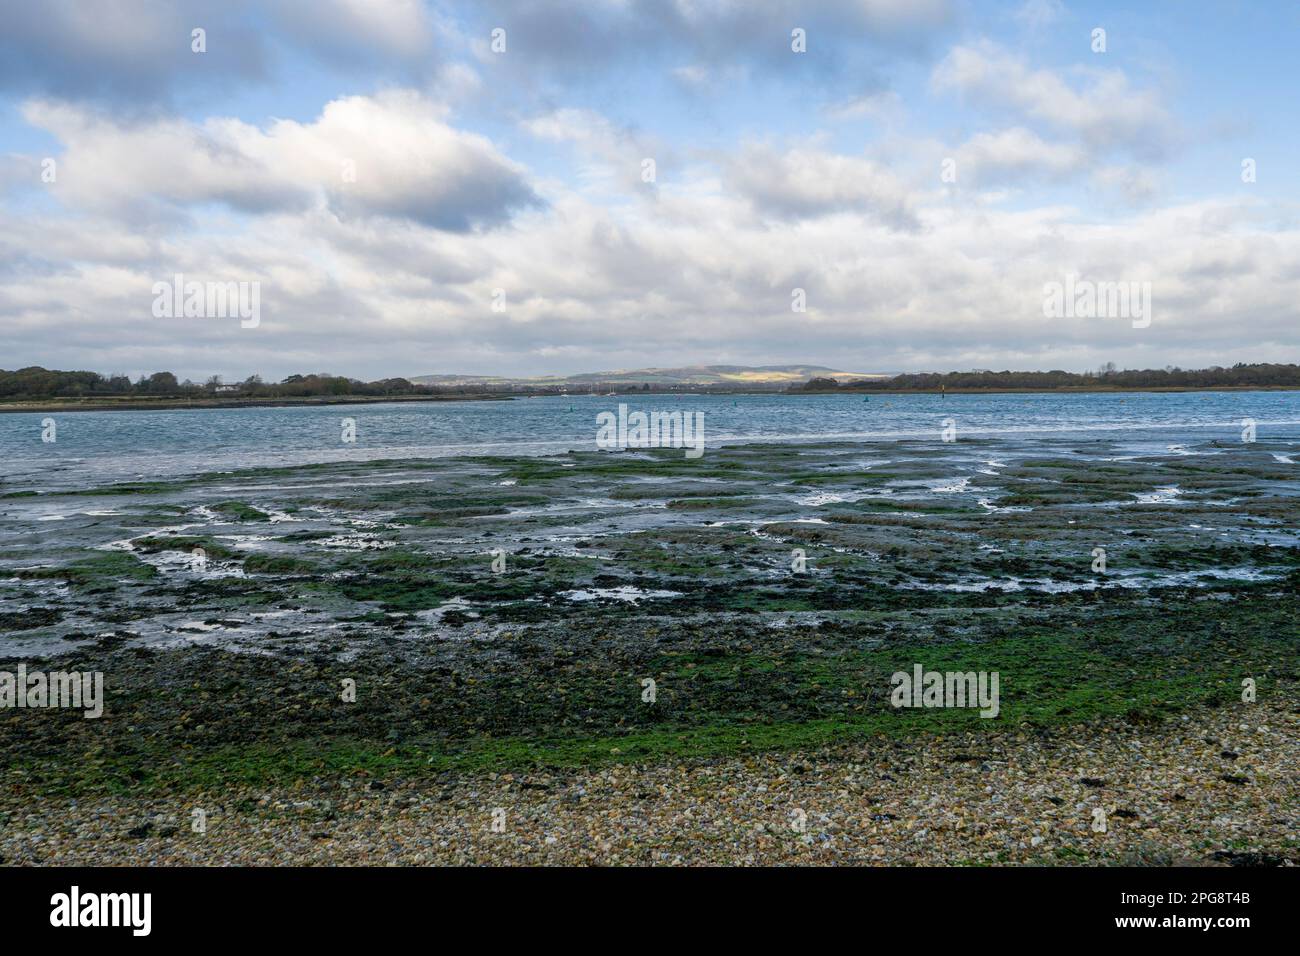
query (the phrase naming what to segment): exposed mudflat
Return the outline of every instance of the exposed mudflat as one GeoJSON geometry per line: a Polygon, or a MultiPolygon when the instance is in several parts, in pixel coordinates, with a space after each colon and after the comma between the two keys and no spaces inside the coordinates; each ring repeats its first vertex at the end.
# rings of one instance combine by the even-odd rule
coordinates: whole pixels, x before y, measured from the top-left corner
{"type": "Polygon", "coordinates": [[[698,462],[670,452],[333,464],[36,494],[19,488],[0,498],[0,620],[9,653],[48,654],[107,640],[142,646],[213,646],[262,651],[311,646],[346,654],[369,639],[436,641],[492,637],[501,625],[567,619],[578,602],[642,615],[846,613],[969,606],[966,593],[1036,596],[1120,588],[1139,590],[1282,579],[1297,565],[1300,444],[1175,445],[1163,454],[1135,456],[1108,441],[1001,443],[997,442],[764,445],[716,449],[698,462]],[[1106,550],[1105,573],[1093,571],[1096,547],[1106,550]]]}
{"type": "MultiPolygon", "coordinates": [[[[1062,860],[1120,861],[1137,843],[1048,843],[1000,829],[994,847],[976,840],[975,820],[910,854],[842,821],[870,807],[837,782],[861,774],[894,817],[920,819],[981,780],[1027,814],[1034,798],[1012,767],[1032,761],[1042,733],[1058,752],[1086,754],[1136,788],[1144,766],[1175,783],[1180,749],[1224,726],[1290,728],[1235,788],[1195,794],[1235,822],[1202,847],[1163,814],[1153,846],[1212,862],[1218,850],[1295,857],[1297,663],[1300,662],[1300,442],[1182,443],[1154,451],[1107,439],[744,445],[712,449],[698,461],[677,452],[356,461],[44,492],[7,483],[0,499],[0,667],[103,670],[105,714],[91,721],[65,711],[1,711],[0,841],[14,860],[271,859],[253,844],[215,854],[197,847],[111,840],[93,849],[42,850],[30,841],[31,813],[51,814],[46,824],[71,828],[96,806],[143,816],[183,814],[195,794],[222,803],[380,783],[458,809],[448,833],[395,859],[769,862],[793,860],[833,841],[828,861],[1027,862],[1060,849],[1062,860]],[[775,796],[734,804],[734,832],[758,835],[713,845],[688,820],[675,837],[667,814],[646,831],[616,824],[603,839],[659,848],[555,850],[597,824],[555,822],[555,842],[498,852],[470,837],[494,774],[559,774],[553,786],[599,791],[599,780],[644,778],[680,796],[713,772],[748,794],[790,775],[785,755],[816,764],[809,823],[791,844],[775,796]],[[990,721],[967,709],[893,709],[889,675],[924,667],[1001,674],[1001,714],[990,721]],[[1013,755],[981,777],[871,776],[893,746],[934,762],[961,735],[1013,755]],[[1258,700],[1243,703],[1242,680],[1255,681],[1258,700]],[[355,702],[340,699],[343,681],[356,681],[355,702]]],[[[409,826],[406,810],[371,794],[330,846],[283,835],[285,859],[343,861],[371,833],[409,826]]],[[[1051,801],[1046,833],[1078,824],[1051,801]]],[[[559,805],[548,813],[603,812],[597,800],[559,805]]]]}

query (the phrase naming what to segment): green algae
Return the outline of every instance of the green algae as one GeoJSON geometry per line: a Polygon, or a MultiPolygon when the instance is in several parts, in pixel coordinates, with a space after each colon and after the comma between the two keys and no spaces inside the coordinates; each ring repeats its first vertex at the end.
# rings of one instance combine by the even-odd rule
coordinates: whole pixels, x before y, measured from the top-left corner
{"type": "MultiPolygon", "coordinates": [[[[70,596],[6,585],[0,613],[39,616],[11,618],[15,629],[52,634],[74,614],[85,629],[186,637],[168,617],[256,629],[268,657],[187,650],[153,656],[137,645],[80,651],[113,675],[114,699],[102,729],[62,722],[24,723],[2,753],[18,785],[31,788],[116,786],[144,790],[295,779],[304,774],[462,771],[706,757],[989,726],[967,711],[895,711],[886,704],[889,673],[912,666],[1000,671],[1003,701],[997,724],[1049,728],[1113,718],[1157,722],[1196,706],[1236,706],[1243,674],[1270,695],[1295,691],[1300,552],[1293,535],[1299,490],[1294,473],[1251,456],[1233,462],[1160,456],[1134,462],[1097,462],[1043,454],[970,479],[969,491],[933,490],[914,483],[970,471],[938,446],[890,445],[895,462],[863,471],[834,447],[712,449],[697,462],[669,454],[331,464],[243,473],[239,501],[229,501],[231,476],[155,485],[147,503],[113,502],[125,514],[73,517],[6,548],[9,576],[71,585],[70,596]],[[1047,579],[1063,587],[1110,583],[1090,568],[1096,547],[1106,547],[1112,575],[1238,570],[1279,575],[1277,580],[1054,593],[1009,589],[1012,579],[1047,579]],[[241,560],[247,578],[160,573],[131,553],[99,549],[127,537],[140,552],[205,550],[211,558],[241,560]],[[272,511],[298,519],[248,536],[261,541],[251,553],[226,543],[230,520],[265,526],[272,511]],[[676,596],[573,601],[568,591],[615,594],[624,587],[676,596]],[[1175,504],[1136,505],[1135,494],[1177,485],[1184,493],[1175,504]],[[346,676],[368,689],[357,708],[340,708],[336,688],[346,676]],[[807,489],[870,490],[869,500],[816,502],[807,489]],[[660,682],[655,708],[639,700],[644,676],[660,682]],[[98,762],[83,770],[60,755],[96,750],[98,762]],[[794,549],[802,550],[807,573],[791,568],[794,549]],[[1019,503],[1029,511],[995,512],[991,505],[1019,503]],[[260,625],[244,612],[276,610],[260,625]],[[504,571],[492,570],[493,552],[504,553],[504,571]]],[[[40,507],[18,497],[6,509],[40,507]]]]}
{"type": "Polygon", "coordinates": [[[268,521],[270,517],[266,512],[245,503],[234,501],[227,501],[212,505],[212,510],[218,513],[235,519],[239,521],[252,522],[268,521]]]}

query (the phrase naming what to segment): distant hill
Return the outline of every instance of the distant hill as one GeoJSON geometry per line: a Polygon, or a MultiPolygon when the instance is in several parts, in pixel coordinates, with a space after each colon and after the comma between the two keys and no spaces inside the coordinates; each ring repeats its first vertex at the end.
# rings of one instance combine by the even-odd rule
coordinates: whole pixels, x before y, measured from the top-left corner
{"type": "Polygon", "coordinates": [[[814,378],[831,379],[887,379],[887,374],[841,371],[816,365],[782,365],[764,366],[708,365],[673,368],[652,368],[583,373],[567,376],[513,377],[460,375],[427,375],[407,377],[412,383],[427,385],[556,385],[631,384],[688,385],[783,385],[804,382],[814,378]]]}

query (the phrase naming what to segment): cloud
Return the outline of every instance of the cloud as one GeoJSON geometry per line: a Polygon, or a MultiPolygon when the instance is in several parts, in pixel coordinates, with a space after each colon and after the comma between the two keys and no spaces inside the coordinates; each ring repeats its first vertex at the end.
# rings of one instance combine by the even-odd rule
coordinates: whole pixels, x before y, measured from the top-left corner
{"type": "Polygon", "coordinates": [[[1087,169],[1089,165],[1088,152],[1079,145],[1047,142],[1033,132],[1022,127],[1014,127],[994,133],[978,133],[960,146],[955,155],[959,179],[983,186],[1004,183],[1022,183],[1028,178],[1065,179],[1087,169]]]}
{"type": "Polygon", "coordinates": [[[857,0],[851,4],[828,0],[751,0],[745,3],[701,3],[690,0],[622,0],[613,3],[584,0],[483,0],[480,7],[493,24],[507,29],[512,50],[574,65],[621,57],[629,49],[648,51],[669,48],[722,54],[725,59],[764,58],[775,52],[788,55],[791,28],[802,27],[820,43],[903,42],[948,27],[956,16],[952,0],[857,0]]]}
{"type": "Polygon", "coordinates": [[[1166,155],[1178,139],[1178,128],[1156,92],[1132,87],[1122,70],[1078,68],[1073,85],[1057,72],[1031,68],[1024,60],[988,42],[956,46],[934,69],[931,80],[936,90],[957,92],[970,105],[1006,110],[1023,121],[1036,123],[1074,138],[1094,152],[1120,150],[1142,158],[1157,159],[1166,155]]]}
{"type": "Polygon", "coordinates": [[[1300,290],[1300,233],[1295,210],[1235,201],[1191,203],[1101,222],[1070,208],[1011,210],[924,206],[924,231],[879,229],[869,209],[808,218],[777,229],[719,183],[697,194],[666,186],[662,204],[613,208],[561,193],[550,209],[496,233],[441,231],[407,220],[340,219],[324,209],[267,214],[253,231],[215,222],[204,231],[123,237],[115,221],[88,217],[70,224],[32,214],[0,213],[0,261],[27,263],[0,283],[0,350],[17,363],[138,370],[172,367],[183,375],[277,375],[319,367],[372,377],[443,370],[522,372],[731,358],[745,364],[824,359],[865,369],[990,366],[1085,368],[1103,361],[1193,366],[1259,358],[1262,349],[1280,361],[1300,359],[1294,336],[1300,290]],[[155,320],[150,316],[151,284],[178,272],[201,279],[261,281],[263,322],[257,331],[219,320],[155,320]],[[1151,281],[1154,323],[1144,331],[1118,320],[1047,320],[1042,313],[1043,285],[1071,274],[1100,281],[1151,281]],[[808,293],[808,313],[791,313],[790,292],[797,285],[808,293]],[[507,292],[507,312],[490,309],[496,287],[507,292]]]}
{"type": "Polygon", "coordinates": [[[938,92],[956,92],[967,105],[985,111],[991,122],[1011,120],[1010,126],[974,134],[951,153],[957,161],[960,180],[981,187],[1081,181],[1105,201],[1116,199],[1133,206],[1149,202],[1158,193],[1158,179],[1151,166],[1166,161],[1182,140],[1182,133],[1157,90],[1135,88],[1122,71],[1079,67],[1063,73],[1031,67],[1025,60],[987,41],[957,46],[932,70],[932,87],[938,92]]]}
{"type": "Polygon", "coordinates": [[[1043,29],[1062,18],[1065,14],[1065,8],[1061,0],[1026,0],[1014,14],[1016,20],[1031,31],[1038,31],[1043,29]]]}
{"type": "Polygon", "coordinates": [[[232,118],[210,118],[199,125],[179,119],[120,122],[80,106],[40,101],[28,102],[23,111],[28,122],[53,134],[64,146],[55,194],[71,207],[138,220],[180,217],[191,207],[214,202],[246,214],[294,211],[321,204],[339,216],[382,216],[414,221],[437,229],[460,231],[502,225],[518,209],[539,203],[523,168],[500,154],[486,138],[450,127],[443,107],[412,91],[392,91],[372,97],[354,96],[328,102],[314,123],[279,120],[263,129],[232,118]]]}
{"type": "Polygon", "coordinates": [[[484,0],[477,5],[467,36],[477,36],[478,55],[503,75],[513,75],[524,90],[533,87],[520,77],[541,77],[547,84],[589,80],[592,75],[614,72],[620,76],[649,63],[681,83],[692,84],[742,68],[780,78],[785,84],[833,83],[859,90],[882,82],[876,71],[883,60],[918,55],[957,21],[953,0],[750,0],[744,3],[685,0],[619,0],[613,3],[576,0],[484,0]],[[489,30],[506,29],[508,53],[499,56],[489,52],[489,30]],[[791,31],[796,27],[807,32],[808,53],[797,56],[791,52],[791,31]]]}
{"type": "Polygon", "coordinates": [[[885,119],[893,119],[903,115],[903,101],[897,92],[892,90],[875,90],[860,94],[856,94],[826,109],[826,114],[835,119],[846,119],[867,118],[880,120],[885,119]]]}
{"type": "MultiPolygon", "coordinates": [[[[867,369],[1205,364],[1257,359],[1300,360],[1294,332],[1300,295],[1300,207],[1238,183],[1233,158],[1228,193],[1158,205],[1163,179],[1176,172],[1181,197],[1197,197],[1193,164],[1167,171],[1184,142],[1163,88],[1085,52],[1079,65],[1047,68],[990,41],[963,37],[932,70],[927,54],[947,32],[969,24],[944,0],[832,3],[611,0],[453,4],[320,0],[116,2],[134,21],[92,15],[86,5],[51,0],[46,20],[6,0],[11,28],[0,40],[0,82],[15,136],[0,164],[0,351],[10,363],[245,377],[325,368],[368,377],[441,371],[514,373],[721,361],[750,364],[803,361],[867,369]],[[201,280],[261,282],[263,323],[254,331],[220,320],[155,320],[150,287],[178,272],[201,280]],[[1042,286],[1070,274],[1101,281],[1151,281],[1156,314],[1149,330],[1120,321],[1044,320],[1042,286]],[[975,195],[940,187],[938,159],[948,155],[975,195]],[[201,14],[210,33],[207,60],[189,53],[189,28],[201,14]],[[495,25],[508,28],[509,53],[474,57],[495,25]],[[40,183],[38,162],[47,152],[59,161],[56,183],[40,183]],[[789,29],[808,29],[809,54],[790,54],[789,29]],[[644,157],[659,165],[653,189],[639,180],[644,157]],[[808,313],[791,313],[791,288],[806,290],[808,313]],[[493,290],[506,290],[507,311],[492,311],[493,290]]],[[[1019,10],[1029,27],[1057,9],[1049,3],[1019,10]]],[[[1023,36],[1010,15],[992,18],[1023,36]]]]}
{"type": "Polygon", "coordinates": [[[421,0],[272,0],[272,13],[284,34],[319,56],[374,66],[384,58],[408,62],[431,54],[437,30],[429,10],[421,0]]]}
{"type": "Polygon", "coordinates": [[[594,110],[567,108],[532,117],[522,122],[521,127],[540,139],[574,144],[585,162],[580,174],[587,184],[598,187],[613,185],[625,190],[636,190],[644,194],[654,194],[654,181],[647,182],[642,179],[643,162],[648,159],[655,162],[656,179],[660,170],[666,171],[674,165],[675,157],[662,143],[638,130],[616,124],[594,110]]]}
{"type": "Polygon", "coordinates": [[[728,162],[728,182],[762,214],[779,219],[794,220],[844,213],[859,213],[892,229],[914,230],[920,227],[904,186],[889,170],[870,160],[807,149],[792,149],[780,154],[770,147],[753,145],[728,162]]]}
{"type": "Polygon", "coordinates": [[[334,65],[366,66],[371,73],[423,72],[436,67],[434,21],[420,0],[208,0],[117,0],[87,3],[82,0],[0,0],[0,88],[23,95],[72,100],[95,100],[138,111],[149,105],[168,105],[179,96],[223,94],[234,84],[265,84],[273,78],[282,47],[334,65]],[[198,54],[190,48],[193,29],[206,31],[206,51],[198,54]]]}
{"type": "Polygon", "coordinates": [[[1156,174],[1152,170],[1136,165],[1107,165],[1093,170],[1090,178],[1093,185],[1104,193],[1117,195],[1131,205],[1141,205],[1152,201],[1159,191],[1156,174]]]}
{"type": "Polygon", "coordinates": [[[711,71],[702,65],[690,64],[674,68],[671,72],[672,76],[685,87],[694,90],[704,89],[712,77],[711,71]]]}
{"type": "Polygon", "coordinates": [[[176,3],[161,3],[150,0],[119,0],[111,5],[82,3],[77,0],[51,0],[38,4],[14,0],[0,1],[0,89],[70,98],[103,98],[121,101],[151,101],[166,95],[177,87],[265,78],[268,69],[266,44],[254,29],[239,18],[245,4],[180,0],[176,3]],[[208,31],[212,42],[206,54],[191,51],[191,30],[202,27],[208,31]]]}

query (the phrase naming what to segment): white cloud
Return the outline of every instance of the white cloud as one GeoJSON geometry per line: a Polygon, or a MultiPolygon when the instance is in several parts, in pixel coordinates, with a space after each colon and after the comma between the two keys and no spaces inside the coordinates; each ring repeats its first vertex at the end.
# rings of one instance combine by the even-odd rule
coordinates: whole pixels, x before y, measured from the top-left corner
{"type": "Polygon", "coordinates": [[[1016,116],[1073,136],[1093,150],[1123,149],[1137,156],[1153,157],[1165,154],[1177,138],[1174,122],[1155,90],[1135,89],[1121,70],[1082,68],[1073,71],[1077,79],[1074,86],[1055,71],[1032,68],[1022,59],[987,41],[973,45],[956,46],[934,70],[932,80],[936,90],[957,92],[971,105],[1004,108],[1016,116]]]}
{"type": "Polygon", "coordinates": [[[1104,193],[1119,196],[1131,205],[1140,205],[1151,201],[1159,192],[1158,176],[1152,170],[1136,165],[1108,165],[1094,169],[1090,177],[1093,185],[1104,193]]]}
{"type": "MultiPolygon", "coordinates": [[[[818,361],[867,369],[934,367],[1090,367],[1102,362],[1187,366],[1300,356],[1294,332],[1300,291],[1300,219],[1294,206],[1233,195],[1159,206],[1162,165],[1180,137],[1161,92],[1101,63],[1046,69],[989,42],[964,40],[931,72],[919,49],[952,19],[950,3],[886,0],[848,4],[629,2],[500,6],[483,16],[509,15],[510,54],[475,66],[438,58],[414,87],[334,98],[312,119],[248,120],[210,110],[168,115],[138,87],[174,83],[173,64],[131,72],[129,58],[149,56],[158,21],[97,51],[92,17],[65,3],[55,12],[81,18],[55,77],[73,100],[47,95],[27,102],[23,115],[60,144],[58,183],[38,185],[37,155],[7,155],[0,170],[0,354],[51,366],[275,376],[320,368],[369,377],[437,371],[525,372],[700,362],[724,355],[736,362],[818,361]],[[151,285],[179,271],[195,278],[262,282],[263,325],[249,332],[231,323],[153,319],[151,285]],[[1101,281],[1151,281],[1156,311],[1152,326],[1042,318],[1042,286],[1071,273],[1101,281]],[[913,83],[862,83],[882,45],[912,57],[935,93],[966,108],[919,116],[913,83]],[[74,97],[101,67],[147,108],[106,113],[74,97]],[[805,66],[795,81],[800,109],[781,113],[748,99],[751,89],[774,91],[805,66]],[[809,15],[810,58],[791,58],[785,42],[793,12],[809,15]],[[940,187],[937,159],[951,154],[975,194],[940,187]],[[464,100],[495,140],[460,127],[445,104],[464,100]],[[654,190],[639,181],[644,157],[660,167],[654,190]],[[808,313],[790,312],[792,287],[807,290],[808,313]],[[608,85],[600,71],[625,69],[627,85],[608,85]],[[507,312],[490,310],[494,288],[507,290],[507,312]],[[1034,199],[1038,184],[1051,187],[1051,206],[1034,199]],[[885,119],[886,135],[858,135],[885,119]]],[[[281,39],[323,62],[373,57],[416,63],[450,28],[413,3],[281,0],[274,23],[303,22],[303,34],[281,39]]],[[[383,88],[391,75],[372,70],[362,86],[340,81],[333,91],[383,88]]],[[[1054,2],[1021,8],[1022,20],[1056,14],[1054,2]]],[[[456,22],[466,52],[481,23],[456,22]]],[[[213,68],[214,82],[245,75],[213,68]]],[[[175,10],[218,9],[182,0],[175,10]]]]}
{"type": "Polygon", "coordinates": [[[647,159],[655,161],[656,177],[661,168],[665,170],[674,163],[674,157],[662,144],[638,131],[617,125],[594,110],[567,108],[534,117],[523,122],[521,127],[540,139],[574,144],[580,153],[583,164],[581,172],[584,182],[591,186],[605,188],[614,185],[624,190],[639,189],[644,193],[651,184],[642,180],[642,162],[647,159]]]}
{"type": "Polygon", "coordinates": [[[1062,18],[1065,13],[1065,8],[1061,0],[1026,0],[1015,13],[1015,19],[1030,30],[1041,30],[1062,18]]]}
{"type": "Polygon", "coordinates": [[[1011,210],[915,200],[916,230],[882,229],[873,179],[877,168],[859,158],[751,147],[719,160],[724,170],[746,169],[759,196],[793,215],[755,217],[750,196],[700,169],[664,185],[659,203],[609,206],[560,187],[549,208],[524,212],[508,230],[448,233],[411,220],[337,217],[321,206],[265,213],[253,231],[232,222],[204,222],[205,229],[135,237],[123,248],[115,220],[86,217],[72,225],[35,216],[0,215],[0,349],[60,366],[176,368],[181,374],[279,374],[323,367],[371,377],[456,369],[514,372],[696,361],[725,352],[738,362],[833,357],[860,368],[1011,366],[1083,368],[1105,361],[1192,366],[1258,358],[1262,351],[1280,360],[1300,358],[1293,340],[1300,290],[1300,233],[1293,216],[1261,203],[1201,202],[1099,221],[1070,207],[1011,210]],[[149,315],[151,283],[175,272],[203,278],[261,280],[264,318],[260,329],[248,333],[227,322],[157,321],[149,315]],[[1071,273],[1103,281],[1152,281],[1156,319],[1146,331],[1121,321],[1045,320],[1041,311],[1043,285],[1071,273]],[[808,314],[790,313],[790,290],[807,290],[808,314]],[[490,309],[493,288],[508,291],[504,315],[490,309]]]}
{"type": "Polygon", "coordinates": [[[869,159],[800,148],[779,152],[767,146],[751,145],[732,158],[728,166],[728,178],[733,187],[750,201],[758,212],[781,219],[801,219],[843,213],[863,214],[894,229],[916,229],[918,223],[905,187],[891,171],[869,159]]]}
{"type": "Polygon", "coordinates": [[[1048,142],[1024,127],[1013,127],[996,133],[980,133],[972,137],[957,150],[955,158],[959,177],[981,186],[1000,183],[1022,183],[1029,177],[1066,178],[1086,169],[1089,161],[1088,153],[1078,145],[1048,142]]]}
{"type": "Polygon", "coordinates": [[[903,102],[898,93],[892,90],[878,90],[853,96],[827,109],[826,114],[836,119],[847,119],[862,118],[879,119],[896,118],[904,114],[903,102]]]}
{"type": "Polygon", "coordinates": [[[198,125],[177,118],[122,124],[79,106],[38,101],[25,104],[27,122],[53,133],[64,146],[56,195],[72,206],[106,214],[153,217],[169,215],[200,203],[221,203],[246,213],[281,211],[322,204],[340,215],[401,217],[451,231],[501,224],[517,209],[537,202],[523,168],[500,154],[486,138],[450,127],[444,107],[411,91],[392,91],[372,97],[352,97],[331,101],[311,124],[280,119],[264,129],[230,118],[211,118],[198,125]]]}
{"type": "Polygon", "coordinates": [[[687,87],[698,89],[702,89],[709,80],[711,75],[708,69],[700,65],[691,64],[675,68],[671,71],[674,78],[687,87]]]}

